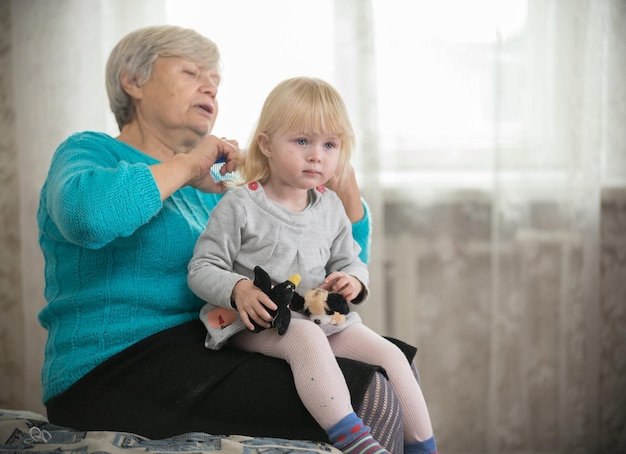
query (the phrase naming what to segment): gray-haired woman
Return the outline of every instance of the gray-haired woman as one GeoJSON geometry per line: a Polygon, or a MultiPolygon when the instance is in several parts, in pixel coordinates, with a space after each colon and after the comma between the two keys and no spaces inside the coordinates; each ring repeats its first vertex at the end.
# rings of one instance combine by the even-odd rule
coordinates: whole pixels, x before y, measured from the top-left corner
{"type": "MultiPolygon", "coordinates": [[[[51,423],[83,430],[122,430],[157,439],[191,431],[320,440],[327,437],[298,399],[288,365],[281,360],[235,350],[210,351],[204,348],[205,330],[197,315],[204,302],[192,294],[186,283],[186,267],[211,211],[226,189],[210,169],[218,158],[225,160],[221,173],[233,171],[239,151],[236,141],[210,135],[218,112],[217,95],[220,81],[219,50],[212,41],[192,30],[174,26],[152,26],[130,33],[115,46],[107,63],[106,84],[112,110],[121,129],[117,138],[98,132],[80,132],[69,137],[56,150],[42,191],[38,216],[41,248],[44,254],[47,304],[38,315],[42,326],[48,330],[43,371],[43,398],[51,423]]],[[[387,381],[375,366],[339,360],[348,382],[358,413],[387,450],[403,449],[399,407],[387,381]]],[[[370,220],[353,175],[348,184],[336,189],[353,224],[353,235],[363,248],[362,259],[367,260],[370,220]]],[[[414,351],[406,347],[410,359],[414,351]]]]}

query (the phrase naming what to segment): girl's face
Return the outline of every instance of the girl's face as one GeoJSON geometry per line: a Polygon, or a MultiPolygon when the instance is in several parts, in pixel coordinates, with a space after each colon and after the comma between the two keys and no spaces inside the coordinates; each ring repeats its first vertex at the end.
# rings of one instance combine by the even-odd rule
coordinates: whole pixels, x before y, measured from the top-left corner
{"type": "Polygon", "coordinates": [[[259,145],[262,152],[267,156],[271,173],[267,183],[284,185],[300,189],[311,189],[324,184],[336,173],[342,145],[342,140],[338,134],[330,133],[306,133],[295,131],[279,131],[270,137],[263,135],[259,138],[259,145]]]}

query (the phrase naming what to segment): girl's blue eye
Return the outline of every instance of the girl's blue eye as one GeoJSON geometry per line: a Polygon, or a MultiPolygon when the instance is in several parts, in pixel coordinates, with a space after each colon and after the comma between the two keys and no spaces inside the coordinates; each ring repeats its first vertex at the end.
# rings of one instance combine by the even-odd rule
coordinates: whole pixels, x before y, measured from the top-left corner
{"type": "Polygon", "coordinates": [[[331,142],[326,142],[328,143],[325,143],[324,147],[328,149],[331,149],[335,147],[335,144],[331,142]]]}
{"type": "Polygon", "coordinates": [[[300,139],[296,139],[296,143],[298,143],[300,145],[306,145],[308,143],[307,139],[303,138],[298,138],[300,139]]]}

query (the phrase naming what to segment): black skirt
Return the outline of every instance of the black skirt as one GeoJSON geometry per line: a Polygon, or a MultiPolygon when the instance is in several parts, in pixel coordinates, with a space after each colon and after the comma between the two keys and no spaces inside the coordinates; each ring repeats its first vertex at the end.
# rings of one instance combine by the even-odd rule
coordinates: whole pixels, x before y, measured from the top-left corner
{"type": "MultiPolygon", "coordinates": [[[[289,365],[284,360],[225,347],[217,352],[204,347],[206,331],[199,319],[150,336],[116,355],[94,369],[64,392],[46,402],[48,417],[51,423],[80,430],[106,430],[130,432],[154,439],[159,439],[190,432],[203,432],[222,435],[239,434],[243,435],[328,441],[326,434],[310,415],[298,397],[289,365]]],[[[350,391],[353,408],[358,409],[375,372],[382,371],[380,367],[338,357],[338,362],[345,377],[350,391]]],[[[404,351],[409,361],[413,360],[417,349],[390,338],[404,351]]]]}

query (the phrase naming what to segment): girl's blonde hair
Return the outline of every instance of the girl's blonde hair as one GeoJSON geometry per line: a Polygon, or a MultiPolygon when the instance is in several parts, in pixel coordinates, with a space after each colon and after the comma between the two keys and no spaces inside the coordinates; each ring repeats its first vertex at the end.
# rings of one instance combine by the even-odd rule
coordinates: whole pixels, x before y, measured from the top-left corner
{"type": "Polygon", "coordinates": [[[337,171],[337,184],[341,185],[348,172],[350,157],[355,144],[355,136],[344,101],[336,89],[328,83],[318,78],[304,77],[294,77],[281,82],[270,92],[263,106],[256,129],[251,138],[248,150],[241,158],[237,168],[243,183],[254,181],[265,182],[269,176],[268,160],[261,150],[258,142],[260,136],[264,134],[270,139],[274,133],[285,131],[296,131],[308,134],[337,134],[342,140],[337,171]]]}

